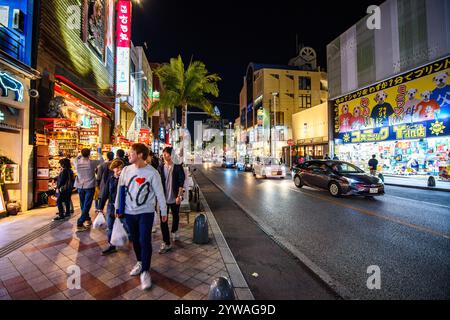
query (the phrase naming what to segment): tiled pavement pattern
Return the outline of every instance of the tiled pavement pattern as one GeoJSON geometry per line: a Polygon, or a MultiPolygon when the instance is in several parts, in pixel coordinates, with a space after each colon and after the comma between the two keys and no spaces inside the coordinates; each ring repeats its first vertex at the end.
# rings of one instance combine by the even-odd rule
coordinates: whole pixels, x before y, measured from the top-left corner
{"type": "Polygon", "coordinates": [[[195,214],[191,213],[189,226],[185,214],[180,215],[180,240],[175,242],[173,251],[162,255],[158,253],[161,240],[159,226],[153,236],[153,251],[151,269],[153,287],[147,291],[141,291],[139,277],[130,277],[129,273],[136,261],[131,244],[119,250],[119,252],[105,257],[101,255],[101,250],[107,246],[106,234],[104,230],[92,230],[82,233],[75,233],[76,222],[73,218],[19,249],[0,259],[0,300],[40,299],[51,300],[150,300],[196,300],[207,299],[210,283],[219,276],[229,277],[223,260],[212,234],[210,234],[210,243],[206,245],[192,244],[193,225],[195,214]],[[67,290],[67,266],[78,265],[81,269],[81,289],[67,290]]]}

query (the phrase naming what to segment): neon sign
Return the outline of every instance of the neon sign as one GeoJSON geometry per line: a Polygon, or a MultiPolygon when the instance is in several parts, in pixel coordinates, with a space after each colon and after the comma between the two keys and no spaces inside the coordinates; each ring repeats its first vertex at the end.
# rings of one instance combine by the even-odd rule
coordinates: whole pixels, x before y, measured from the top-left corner
{"type": "Polygon", "coordinates": [[[2,90],[2,96],[7,98],[9,91],[11,91],[15,92],[15,101],[22,102],[23,100],[23,84],[19,81],[13,78],[7,74],[3,72],[0,72],[0,87],[2,90]]]}
{"type": "Polygon", "coordinates": [[[116,90],[117,94],[125,96],[130,95],[130,55],[131,21],[131,2],[129,1],[120,0],[117,4],[117,20],[116,41],[117,45],[116,80],[116,90]]]}

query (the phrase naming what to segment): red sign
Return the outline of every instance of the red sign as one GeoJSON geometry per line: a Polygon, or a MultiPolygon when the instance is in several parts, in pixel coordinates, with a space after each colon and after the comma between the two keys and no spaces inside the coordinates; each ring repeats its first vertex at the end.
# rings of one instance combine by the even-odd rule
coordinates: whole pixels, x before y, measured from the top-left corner
{"type": "Polygon", "coordinates": [[[293,146],[294,144],[294,143],[293,139],[289,139],[287,142],[289,146],[293,146]]]}
{"type": "Polygon", "coordinates": [[[141,129],[139,133],[139,143],[142,143],[148,145],[150,144],[150,130],[148,129],[141,129]]]}
{"type": "Polygon", "coordinates": [[[121,47],[128,48],[130,47],[131,29],[131,1],[123,0],[119,0],[117,4],[117,32],[116,36],[117,40],[117,47],[121,47]]]}

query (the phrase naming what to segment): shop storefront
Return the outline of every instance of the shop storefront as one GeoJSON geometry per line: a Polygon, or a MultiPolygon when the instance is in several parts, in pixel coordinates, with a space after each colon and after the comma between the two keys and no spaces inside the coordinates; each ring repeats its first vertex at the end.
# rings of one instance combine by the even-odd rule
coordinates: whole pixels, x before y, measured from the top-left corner
{"type": "Polygon", "coordinates": [[[111,136],[110,130],[111,124],[112,109],[98,101],[93,97],[63,77],[57,76],[54,86],[54,98],[51,100],[45,117],[38,118],[38,127],[41,128],[37,145],[37,172],[35,202],[41,203],[49,200],[41,198],[44,191],[48,196],[55,187],[55,179],[60,171],[59,161],[64,158],[72,159],[78,156],[83,148],[91,149],[91,159],[97,159],[100,147],[105,158],[107,152],[112,151],[111,136]]]}
{"type": "Polygon", "coordinates": [[[379,162],[378,171],[387,174],[412,176],[410,175],[430,175],[437,176],[445,170],[448,172],[450,147],[450,137],[427,138],[411,140],[389,141],[371,143],[349,144],[337,145],[336,149],[341,160],[350,161],[368,172],[368,160],[375,154],[379,162]]]}
{"type": "Polygon", "coordinates": [[[450,57],[406,73],[346,96],[340,98],[334,101],[334,106],[338,111],[335,117],[335,152],[341,160],[349,161],[368,171],[368,161],[374,154],[379,162],[378,171],[387,174],[409,176],[438,176],[443,180],[447,180],[450,167],[450,87],[448,77],[450,70],[450,57]]]}
{"type": "Polygon", "coordinates": [[[32,207],[32,184],[33,178],[32,171],[33,165],[30,161],[32,150],[29,134],[30,102],[30,81],[38,77],[38,72],[21,65],[15,65],[5,60],[0,63],[0,175],[1,194],[0,195],[0,214],[6,212],[8,203],[15,203],[19,205],[21,210],[25,211],[32,207]]]}

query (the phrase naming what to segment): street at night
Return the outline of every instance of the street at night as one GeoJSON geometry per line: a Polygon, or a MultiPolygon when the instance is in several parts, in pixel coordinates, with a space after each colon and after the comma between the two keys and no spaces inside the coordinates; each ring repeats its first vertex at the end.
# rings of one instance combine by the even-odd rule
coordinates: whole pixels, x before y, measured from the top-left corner
{"type": "MultiPolygon", "coordinates": [[[[310,314],[305,306],[313,306],[312,315],[320,317],[322,312],[351,306],[359,301],[405,301],[450,302],[450,0],[360,0],[352,2],[295,1],[125,0],[0,0],[0,309],[10,305],[19,319],[27,301],[36,300],[39,309],[45,300],[75,303],[63,313],[85,311],[86,300],[99,312],[112,312],[114,317],[150,316],[160,319],[294,319],[310,314]],[[145,309],[148,313],[137,314],[130,301],[145,309]],[[98,301],[120,301],[104,309],[98,301]]],[[[364,313],[384,309],[368,305],[364,313]]]]}
{"type": "MultiPolygon", "coordinates": [[[[311,262],[310,268],[329,277],[321,280],[332,280],[329,284],[336,285],[339,294],[355,299],[448,299],[450,291],[448,279],[450,267],[448,258],[450,233],[450,198],[444,193],[386,186],[386,195],[372,200],[363,198],[334,198],[325,191],[321,191],[305,187],[299,190],[290,179],[278,180],[257,180],[249,173],[244,173],[207,166],[200,171],[202,176],[217,185],[229,200],[239,204],[243,210],[242,215],[248,214],[257,224],[294,254],[299,253],[300,260],[305,257],[311,262]],[[373,265],[380,266],[382,278],[382,289],[378,291],[369,291],[366,285],[368,277],[367,268],[373,265]]],[[[255,255],[254,260],[261,262],[260,266],[253,263],[247,273],[249,283],[260,290],[270,286],[268,279],[281,277],[283,273],[292,272],[287,268],[283,269],[281,265],[269,266],[266,274],[260,272],[261,279],[251,279],[252,269],[266,268],[259,255],[255,255]]],[[[229,234],[239,264],[240,252],[252,243],[252,238],[236,239],[231,230],[229,234]]],[[[245,265],[251,257],[247,257],[241,262],[245,265]]],[[[233,228],[233,222],[228,221],[227,227],[233,228]]],[[[293,284],[285,281],[286,288],[293,284]]],[[[208,181],[202,178],[200,185],[208,181]]],[[[219,216],[219,226],[221,219],[227,218],[219,216]]],[[[240,221],[236,221],[235,229],[240,221]]],[[[284,294],[278,290],[277,294],[284,294]]]]}

